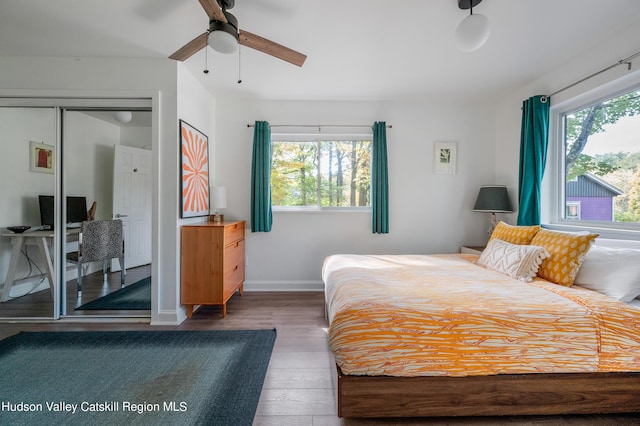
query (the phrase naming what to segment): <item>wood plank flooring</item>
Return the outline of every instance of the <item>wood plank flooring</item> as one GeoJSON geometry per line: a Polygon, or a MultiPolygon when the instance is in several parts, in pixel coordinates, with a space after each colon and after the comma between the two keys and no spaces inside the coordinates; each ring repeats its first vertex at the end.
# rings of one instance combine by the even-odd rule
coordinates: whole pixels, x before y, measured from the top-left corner
{"type": "MultiPolygon", "coordinates": [[[[107,283],[103,282],[102,272],[98,271],[87,275],[83,279],[83,289],[82,296],[78,299],[77,292],[77,283],[75,279],[67,282],[67,315],[80,316],[111,316],[115,314],[119,316],[137,316],[150,317],[150,311],[117,311],[75,310],[76,307],[121,289],[120,272],[108,273],[107,283]]],[[[0,317],[5,318],[53,318],[53,301],[51,291],[47,289],[12,299],[0,304],[0,317]]],[[[125,287],[151,275],[151,265],[144,265],[133,268],[128,268],[125,277],[125,287]]]]}
{"type": "Polygon", "coordinates": [[[244,296],[233,295],[228,304],[226,318],[221,318],[219,307],[204,307],[194,313],[192,318],[175,327],[155,327],[142,323],[84,323],[59,321],[54,323],[0,323],[0,339],[21,331],[122,330],[201,329],[253,329],[276,328],[278,334],[253,426],[270,426],[399,425],[520,425],[537,426],[560,425],[631,425],[640,424],[640,415],[547,416],[524,417],[456,418],[401,419],[379,420],[339,419],[336,415],[336,407],[334,386],[335,370],[332,358],[328,348],[323,294],[314,292],[296,293],[267,293],[245,292],[244,296]]]}

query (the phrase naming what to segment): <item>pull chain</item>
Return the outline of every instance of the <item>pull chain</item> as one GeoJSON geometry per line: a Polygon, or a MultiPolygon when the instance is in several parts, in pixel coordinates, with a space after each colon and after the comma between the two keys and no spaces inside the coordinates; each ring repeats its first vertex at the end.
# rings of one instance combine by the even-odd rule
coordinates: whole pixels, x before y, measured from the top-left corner
{"type": "Polygon", "coordinates": [[[241,47],[242,46],[238,45],[238,79],[237,83],[239,84],[242,83],[241,74],[241,47]]]}
{"type": "Polygon", "coordinates": [[[208,74],[209,73],[208,66],[208,46],[205,46],[205,68],[203,72],[204,74],[208,74]]]}

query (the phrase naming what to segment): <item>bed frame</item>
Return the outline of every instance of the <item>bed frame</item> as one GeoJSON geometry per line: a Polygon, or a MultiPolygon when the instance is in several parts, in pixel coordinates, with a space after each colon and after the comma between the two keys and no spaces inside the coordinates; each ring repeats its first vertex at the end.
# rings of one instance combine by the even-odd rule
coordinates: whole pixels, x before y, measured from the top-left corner
{"type": "Polygon", "coordinates": [[[603,373],[525,374],[455,377],[433,377],[347,376],[337,369],[337,392],[338,416],[350,418],[458,416],[542,415],[640,412],[640,373],[603,373]]]}

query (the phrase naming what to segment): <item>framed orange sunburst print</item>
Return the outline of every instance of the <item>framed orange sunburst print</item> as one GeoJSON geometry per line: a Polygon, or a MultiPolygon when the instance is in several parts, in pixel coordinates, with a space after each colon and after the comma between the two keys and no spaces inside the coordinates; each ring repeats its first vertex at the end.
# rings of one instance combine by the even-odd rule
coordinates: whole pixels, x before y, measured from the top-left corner
{"type": "Polygon", "coordinates": [[[181,193],[181,218],[187,218],[205,216],[209,214],[209,172],[208,139],[206,135],[184,121],[179,119],[181,163],[180,189],[181,193]]]}

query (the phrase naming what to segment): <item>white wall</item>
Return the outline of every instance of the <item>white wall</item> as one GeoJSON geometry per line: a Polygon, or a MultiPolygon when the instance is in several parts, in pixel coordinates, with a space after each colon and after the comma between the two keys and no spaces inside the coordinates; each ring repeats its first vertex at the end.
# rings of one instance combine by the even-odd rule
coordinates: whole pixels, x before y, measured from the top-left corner
{"type": "MultiPolygon", "coordinates": [[[[178,96],[177,101],[177,119],[181,119],[197,129],[208,137],[209,147],[209,165],[210,185],[213,185],[215,148],[215,116],[216,104],[214,96],[206,90],[185,67],[180,64],[177,77],[178,96]]],[[[178,307],[178,321],[180,322],[186,318],[186,310],[180,304],[180,254],[178,250],[178,268],[176,278],[177,285],[172,295],[178,307]]],[[[184,224],[203,222],[208,220],[208,216],[178,220],[175,237],[179,248],[180,240],[180,226],[184,224]]],[[[171,171],[163,169],[163,173],[173,174],[177,183],[180,175],[178,162],[171,171]]],[[[179,217],[180,200],[178,196],[174,209],[176,216],[179,217]]],[[[177,138],[175,148],[178,153],[180,140],[177,138]]]]}
{"type": "Polygon", "coordinates": [[[134,126],[125,126],[120,128],[120,143],[121,145],[144,149],[151,149],[152,145],[152,130],[150,126],[142,126],[138,127],[134,126]]]}
{"type": "MultiPolygon", "coordinates": [[[[38,195],[53,194],[55,189],[54,174],[30,171],[30,141],[34,141],[55,147],[55,114],[53,109],[0,108],[0,129],[2,129],[0,164],[0,177],[3,183],[0,187],[0,231],[5,232],[5,226],[24,225],[35,226],[40,224],[38,195]]],[[[2,237],[0,241],[0,282],[4,282],[9,266],[12,247],[10,238],[2,237]]],[[[14,286],[9,297],[16,297],[35,290],[33,286],[39,283],[34,281],[14,286]]],[[[18,265],[17,277],[26,277],[29,271],[29,266],[24,256],[20,257],[18,265]]],[[[39,251],[33,245],[27,248],[30,257],[39,264],[43,264],[39,251]]],[[[48,280],[38,285],[38,290],[49,289],[48,280]]],[[[4,316],[2,307],[0,303],[0,316],[4,316]]]]}
{"type": "MultiPolygon", "coordinates": [[[[0,164],[0,174],[3,178],[3,183],[0,187],[0,227],[16,225],[38,225],[40,221],[38,195],[43,194],[52,194],[55,188],[54,175],[46,173],[30,172],[29,166],[30,140],[53,146],[55,145],[55,115],[53,109],[0,108],[0,129],[2,129],[0,164]]],[[[11,246],[4,237],[0,242],[0,246],[11,246]]],[[[0,271],[7,270],[0,267],[0,271]]]]}
{"type": "Polygon", "coordinates": [[[120,144],[120,127],[76,111],[69,111],[64,113],[64,123],[65,134],[63,140],[64,145],[65,189],[66,195],[73,196],[84,196],[87,200],[88,209],[95,200],[96,203],[96,219],[100,220],[111,219],[112,209],[113,175],[114,145],[120,144]]]}
{"type": "Polygon", "coordinates": [[[251,290],[284,289],[296,290],[321,289],[321,265],[325,256],[334,253],[437,253],[458,252],[461,244],[478,244],[486,241],[489,216],[471,211],[480,184],[494,183],[494,169],[495,116],[491,105],[485,101],[429,99],[421,102],[336,102],[252,101],[218,98],[216,140],[216,184],[228,187],[228,208],[223,212],[226,218],[247,220],[246,250],[249,261],[246,270],[246,289],[251,290]],[[374,121],[385,121],[394,127],[387,130],[389,167],[390,207],[390,233],[385,235],[371,234],[371,213],[339,212],[305,213],[275,212],[271,233],[251,233],[249,224],[251,159],[253,128],[247,128],[256,120],[266,120],[273,124],[339,124],[372,125],[374,121]],[[433,174],[433,143],[440,140],[458,141],[458,172],[454,175],[433,174]]]}

